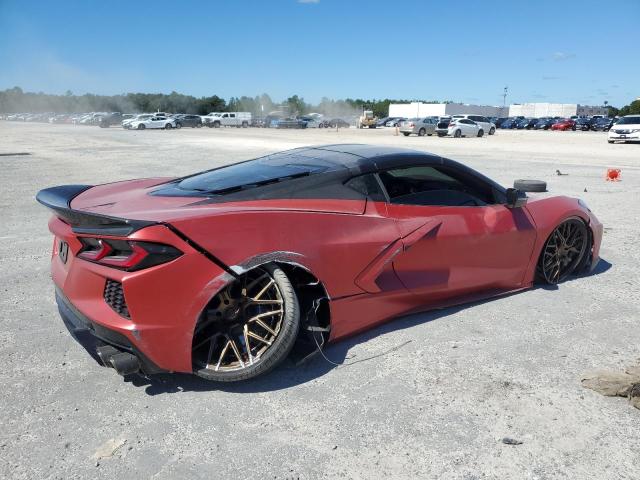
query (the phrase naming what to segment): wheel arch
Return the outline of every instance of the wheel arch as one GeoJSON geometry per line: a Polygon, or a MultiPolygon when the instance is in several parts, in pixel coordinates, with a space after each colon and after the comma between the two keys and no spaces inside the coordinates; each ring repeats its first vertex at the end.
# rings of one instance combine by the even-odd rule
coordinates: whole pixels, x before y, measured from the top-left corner
{"type": "MultiPolygon", "coordinates": [[[[300,320],[300,326],[295,344],[289,356],[297,363],[301,363],[319,351],[329,340],[331,328],[331,313],[330,298],[324,283],[309,268],[298,261],[298,255],[291,252],[279,252],[273,254],[258,256],[230,268],[237,278],[250,271],[269,265],[274,265],[283,270],[292,284],[299,302],[300,320]]],[[[220,289],[217,289],[208,300],[207,304],[218,294],[220,289]]],[[[202,317],[202,313],[194,325],[194,331],[202,317]]],[[[229,276],[228,280],[232,281],[234,277],[229,276]]]]}

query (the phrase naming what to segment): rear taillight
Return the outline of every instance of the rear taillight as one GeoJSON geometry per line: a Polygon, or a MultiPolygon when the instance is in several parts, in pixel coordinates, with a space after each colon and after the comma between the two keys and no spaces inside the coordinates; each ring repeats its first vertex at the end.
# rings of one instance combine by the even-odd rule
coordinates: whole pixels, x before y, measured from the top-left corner
{"type": "Polygon", "coordinates": [[[413,127],[412,128],[416,125],[414,123],[410,123],[409,126],[409,127],[413,127]]]}
{"type": "Polygon", "coordinates": [[[182,255],[181,251],[171,246],[157,243],[88,237],[79,237],[83,246],[77,256],[82,259],[103,265],[127,271],[135,271],[169,262],[182,255]]]}

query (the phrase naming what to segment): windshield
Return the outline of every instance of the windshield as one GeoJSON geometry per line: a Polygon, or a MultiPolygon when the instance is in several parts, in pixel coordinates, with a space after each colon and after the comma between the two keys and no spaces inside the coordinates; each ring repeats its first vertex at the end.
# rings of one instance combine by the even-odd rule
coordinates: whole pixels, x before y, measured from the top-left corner
{"type": "Polygon", "coordinates": [[[277,154],[219,168],[191,176],[179,181],[177,185],[179,189],[213,193],[227,193],[248,188],[300,177],[309,175],[327,170],[329,166],[318,160],[298,155],[294,156],[290,155],[277,154]]]}
{"type": "Polygon", "coordinates": [[[624,117],[620,118],[616,124],[616,125],[631,124],[640,124],[640,116],[634,116],[632,117],[624,117]]]}

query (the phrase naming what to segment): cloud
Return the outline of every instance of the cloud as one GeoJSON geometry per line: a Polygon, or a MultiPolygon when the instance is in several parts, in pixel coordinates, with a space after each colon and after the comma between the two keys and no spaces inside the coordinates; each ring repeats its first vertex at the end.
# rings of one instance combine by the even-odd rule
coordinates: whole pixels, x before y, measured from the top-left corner
{"type": "Polygon", "coordinates": [[[576,54],[572,53],[562,52],[554,52],[552,56],[553,60],[558,61],[565,61],[576,57],[576,54]]]}

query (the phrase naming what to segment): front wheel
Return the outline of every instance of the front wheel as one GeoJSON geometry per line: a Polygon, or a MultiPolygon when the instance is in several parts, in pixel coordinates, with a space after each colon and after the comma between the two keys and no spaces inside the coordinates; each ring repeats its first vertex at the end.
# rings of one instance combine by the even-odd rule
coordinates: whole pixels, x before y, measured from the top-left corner
{"type": "Polygon", "coordinates": [[[299,303],[292,284],[283,270],[276,266],[268,265],[250,271],[228,285],[211,300],[205,309],[196,327],[193,338],[192,353],[194,373],[208,380],[227,382],[246,380],[268,372],[284,360],[292,349],[299,331],[299,303]]]}
{"type": "Polygon", "coordinates": [[[489,135],[494,135],[495,133],[495,128],[491,127],[490,132],[489,130],[489,135]]]}
{"type": "Polygon", "coordinates": [[[139,124],[137,128],[139,130],[144,130],[146,128],[144,124],[139,124]]]}
{"type": "Polygon", "coordinates": [[[589,237],[586,224],[579,217],[566,220],[556,227],[544,244],[538,263],[537,272],[544,281],[550,284],[556,284],[562,282],[584,264],[585,255],[588,253],[589,237]]]}

